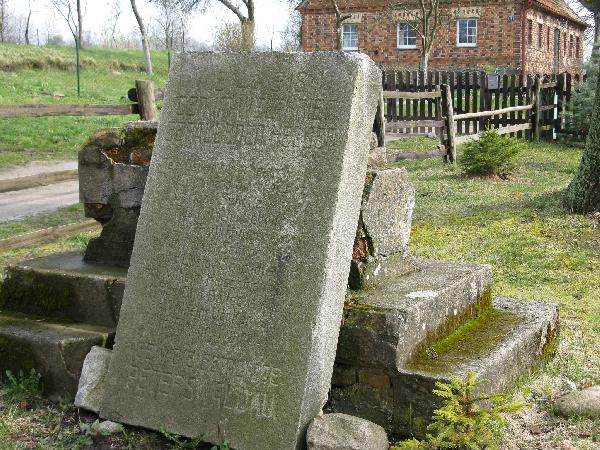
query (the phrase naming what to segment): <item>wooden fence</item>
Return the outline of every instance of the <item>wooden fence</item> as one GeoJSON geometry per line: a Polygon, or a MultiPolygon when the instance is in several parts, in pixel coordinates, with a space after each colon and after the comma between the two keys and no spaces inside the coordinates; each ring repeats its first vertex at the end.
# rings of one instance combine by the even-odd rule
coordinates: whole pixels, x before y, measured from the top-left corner
{"type": "Polygon", "coordinates": [[[480,132],[486,129],[496,129],[501,134],[508,134],[512,137],[553,140],[564,127],[566,113],[571,107],[572,78],[570,74],[564,74],[541,77],[510,75],[489,75],[482,72],[429,72],[426,78],[423,72],[395,71],[383,73],[383,83],[386,139],[390,140],[413,134],[434,134],[439,137],[448,160],[455,161],[456,146],[470,139],[477,139],[480,132]],[[449,123],[455,124],[450,129],[449,123]]]}
{"type": "Polygon", "coordinates": [[[33,117],[64,116],[97,116],[138,114],[142,120],[157,120],[158,116],[156,104],[156,99],[163,96],[162,92],[156,91],[152,82],[147,80],[137,80],[135,88],[131,89],[128,93],[128,97],[133,103],[124,104],[102,105],[68,104],[31,104],[9,105],[0,105],[0,118],[33,117]]]}

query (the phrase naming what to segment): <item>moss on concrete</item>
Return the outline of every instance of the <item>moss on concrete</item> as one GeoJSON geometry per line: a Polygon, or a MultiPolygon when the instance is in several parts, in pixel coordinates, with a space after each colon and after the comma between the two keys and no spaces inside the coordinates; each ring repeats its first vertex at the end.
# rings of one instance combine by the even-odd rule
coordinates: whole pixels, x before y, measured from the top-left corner
{"type": "Polygon", "coordinates": [[[418,354],[407,364],[407,368],[421,372],[440,374],[454,373],[458,367],[470,361],[476,360],[478,356],[484,356],[497,347],[515,327],[521,319],[516,313],[490,309],[465,324],[449,335],[437,341],[423,351],[418,354]]]}
{"type": "Polygon", "coordinates": [[[36,312],[46,312],[50,313],[65,310],[71,306],[73,298],[72,286],[65,280],[58,276],[48,280],[47,277],[41,277],[35,274],[31,270],[14,267],[8,269],[6,278],[0,291],[0,304],[9,309],[20,311],[27,311],[32,310],[36,312]]]}
{"type": "Polygon", "coordinates": [[[33,368],[35,368],[35,359],[33,351],[29,345],[17,339],[4,336],[0,336],[0,379],[4,378],[6,369],[16,373],[20,371],[27,372],[33,368]]]}
{"type": "Polygon", "coordinates": [[[479,294],[471,306],[461,313],[455,315],[449,314],[445,322],[435,330],[430,331],[422,343],[418,346],[415,354],[419,354],[431,348],[434,343],[440,341],[449,334],[453,334],[470,321],[479,317],[488,315],[492,309],[492,294],[491,289],[487,289],[479,294]]]}

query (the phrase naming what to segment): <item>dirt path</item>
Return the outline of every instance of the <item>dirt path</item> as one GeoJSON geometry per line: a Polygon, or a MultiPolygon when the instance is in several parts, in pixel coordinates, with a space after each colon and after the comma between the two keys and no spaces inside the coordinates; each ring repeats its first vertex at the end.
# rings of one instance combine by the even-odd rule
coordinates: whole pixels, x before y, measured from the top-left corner
{"type": "Polygon", "coordinates": [[[0,222],[19,219],[25,217],[71,205],[79,202],[79,194],[78,181],[74,180],[50,185],[15,191],[0,193],[0,222]]]}
{"type": "Polygon", "coordinates": [[[45,162],[41,161],[39,162],[33,162],[25,166],[14,167],[8,168],[0,169],[0,180],[4,180],[32,176],[54,172],[58,172],[77,169],[77,161],[67,161],[45,162]]]}

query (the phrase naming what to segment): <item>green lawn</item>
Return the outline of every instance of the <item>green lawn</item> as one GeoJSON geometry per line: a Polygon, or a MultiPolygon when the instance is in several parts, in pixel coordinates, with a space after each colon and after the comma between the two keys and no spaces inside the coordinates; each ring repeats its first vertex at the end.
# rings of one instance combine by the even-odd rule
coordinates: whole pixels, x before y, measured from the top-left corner
{"type": "MultiPolygon", "coordinates": [[[[152,52],[155,73],[149,77],[143,70],[143,55],[140,50],[126,49],[82,49],[81,97],[77,96],[74,52],[73,48],[57,47],[42,47],[5,44],[0,44],[0,105],[33,103],[50,104],[113,104],[126,103],[126,92],[133,87],[136,79],[152,79],[157,87],[164,87],[167,75],[167,52],[152,52]]],[[[137,120],[139,116],[81,117],[52,117],[0,119],[0,167],[23,164],[33,160],[74,159],[86,138],[97,128],[119,126],[131,120],[137,120]]]]}

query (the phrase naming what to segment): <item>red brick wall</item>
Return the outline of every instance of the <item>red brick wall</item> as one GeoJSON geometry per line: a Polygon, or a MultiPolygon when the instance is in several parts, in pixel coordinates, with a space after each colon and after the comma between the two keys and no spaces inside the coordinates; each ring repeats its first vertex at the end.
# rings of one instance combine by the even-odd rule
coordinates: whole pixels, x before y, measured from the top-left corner
{"type": "MultiPolygon", "coordinates": [[[[457,47],[456,42],[457,37],[456,20],[450,10],[446,11],[442,27],[439,31],[430,56],[430,69],[462,68],[481,69],[507,68],[518,69],[521,64],[521,37],[522,33],[521,2],[516,0],[463,0],[452,4],[452,8],[476,8],[478,19],[477,48],[457,47]]],[[[341,11],[356,13],[349,22],[359,23],[359,51],[366,53],[375,61],[388,68],[400,67],[414,70],[419,65],[420,51],[411,49],[398,49],[396,36],[397,22],[403,20],[382,12],[383,6],[380,0],[369,0],[361,1],[349,0],[351,4],[340,4],[341,11]]],[[[306,51],[335,50],[335,17],[328,1],[312,0],[300,8],[303,17],[302,28],[302,48],[306,51]]],[[[533,61],[525,66],[527,71],[541,71],[547,73],[552,71],[552,58],[540,50],[527,49],[525,57],[533,61]]],[[[562,48],[560,71],[568,70],[573,73],[580,73],[583,57],[563,58],[562,48]]],[[[541,20],[548,21],[552,28],[560,23],[557,18],[535,11],[528,11],[527,17],[535,16],[534,27],[537,27],[538,13],[541,20]]],[[[578,33],[583,47],[582,31],[577,29],[572,25],[559,25],[564,28],[569,27],[569,33],[578,33]]],[[[538,45],[535,32],[533,45],[538,45]]],[[[417,47],[421,48],[421,42],[417,37],[417,47]]]]}
{"type": "Polygon", "coordinates": [[[574,74],[578,74],[582,73],[583,61],[584,39],[582,28],[545,12],[537,10],[529,10],[527,14],[527,18],[533,25],[533,38],[531,44],[526,46],[526,71],[532,73],[553,73],[554,69],[554,31],[557,27],[560,31],[560,36],[558,66],[558,73],[567,72],[574,74]],[[540,23],[542,26],[542,45],[540,49],[539,45],[538,32],[540,23]],[[576,47],[577,38],[579,38],[580,45],[579,53],[577,56],[576,47]],[[570,42],[571,36],[573,39],[573,46],[570,50],[570,42]],[[548,43],[548,28],[550,32],[550,40],[548,43]],[[567,46],[567,50],[565,53],[565,39],[567,46]]]}

